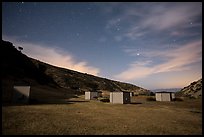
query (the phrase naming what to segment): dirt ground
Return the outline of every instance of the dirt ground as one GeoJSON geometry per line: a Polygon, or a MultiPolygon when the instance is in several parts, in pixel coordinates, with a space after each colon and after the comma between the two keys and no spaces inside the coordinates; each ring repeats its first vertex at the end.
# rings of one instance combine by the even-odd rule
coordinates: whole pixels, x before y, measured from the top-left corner
{"type": "Polygon", "coordinates": [[[85,100],[83,95],[65,99],[60,103],[24,105],[12,106],[2,106],[2,135],[12,135],[16,134],[21,135],[46,135],[50,134],[55,135],[202,135],[202,98],[198,99],[184,99],[184,101],[164,102],[150,101],[146,101],[147,96],[133,96],[131,99],[131,104],[114,104],[101,102],[97,100],[85,100]]]}

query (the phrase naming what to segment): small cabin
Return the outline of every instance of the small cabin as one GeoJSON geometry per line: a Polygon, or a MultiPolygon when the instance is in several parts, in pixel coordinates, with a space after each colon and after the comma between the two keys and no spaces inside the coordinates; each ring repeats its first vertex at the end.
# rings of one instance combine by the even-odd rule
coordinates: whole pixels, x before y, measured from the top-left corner
{"type": "Polygon", "coordinates": [[[174,92],[170,92],[160,91],[162,92],[157,92],[155,93],[156,99],[156,101],[173,101],[171,100],[175,99],[175,93],[174,92]]]}
{"type": "Polygon", "coordinates": [[[97,96],[98,98],[98,92],[96,92],[86,91],[85,94],[85,99],[87,100],[91,100],[96,98],[97,96]]]}
{"type": "Polygon", "coordinates": [[[12,98],[13,102],[14,103],[29,103],[30,93],[30,86],[26,85],[17,85],[12,88],[14,89],[13,96],[13,100],[12,98]]]}
{"type": "Polygon", "coordinates": [[[130,92],[126,92],[122,91],[124,92],[110,92],[110,103],[114,103],[115,105],[115,103],[122,104],[126,104],[130,103],[130,92]]]}

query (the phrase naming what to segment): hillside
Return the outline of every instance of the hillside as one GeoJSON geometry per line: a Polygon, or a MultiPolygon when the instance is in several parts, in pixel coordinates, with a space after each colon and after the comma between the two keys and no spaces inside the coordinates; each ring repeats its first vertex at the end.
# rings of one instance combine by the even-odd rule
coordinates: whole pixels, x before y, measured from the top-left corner
{"type": "Polygon", "coordinates": [[[37,60],[31,58],[31,61],[39,68],[43,68],[44,73],[49,76],[52,77],[55,82],[60,86],[64,88],[76,90],[76,92],[83,93],[88,90],[91,91],[109,91],[107,92],[116,91],[126,91],[133,92],[136,94],[147,94],[150,92],[149,91],[143,88],[127,83],[111,80],[108,79],[95,76],[86,73],[82,73],[75,71],[54,66],[47,64],[37,60]]]}
{"type": "Polygon", "coordinates": [[[58,88],[68,89],[67,92],[71,92],[77,94],[84,94],[84,92],[88,90],[91,91],[100,91],[105,92],[118,91],[122,91],[122,90],[134,92],[137,94],[147,94],[150,92],[145,89],[131,84],[125,83],[120,82],[98,77],[84,73],[82,73],[75,71],[54,66],[50,65],[34,59],[28,57],[15,47],[12,43],[2,40],[1,43],[1,69],[2,89],[3,101],[7,100],[11,97],[14,84],[19,83],[28,83],[32,86],[44,85],[49,87],[58,88]]]}
{"type": "Polygon", "coordinates": [[[24,82],[26,82],[30,83],[29,78],[31,81],[33,80],[38,83],[41,84],[52,84],[57,85],[53,80],[53,79],[45,74],[41,69],[36,67],[29,58],[29,57],[24,54],[22,54],[20,50],[17,50],[17,49],[12,43],[8,42],[2,40],[1,43],[0,49],[1,53],[0,55],[1,59],[1,78],[5,79],[7,78],[11,78],[16,80],[16,82],[21,82],[25,80],[28,80],[24,82]]]}
{"type": "Polygon", "coordinates": [[[202,77],[200,80],[192,82],[191,84],[187,86],[180,90],[177,94],[181,96],[193,97],[198,98],[200,96],[202,96],[202,77]]]}

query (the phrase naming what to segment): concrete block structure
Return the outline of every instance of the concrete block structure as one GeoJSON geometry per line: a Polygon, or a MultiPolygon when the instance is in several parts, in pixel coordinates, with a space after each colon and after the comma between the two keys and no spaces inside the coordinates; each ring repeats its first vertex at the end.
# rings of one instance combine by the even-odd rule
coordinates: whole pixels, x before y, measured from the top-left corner
{"type": "Polygon", "coordinates": [[[30,93],[30,86],[14,86],[13,98],[13,102],[16,103],[29,103],[30,93]]]}
{"type": "Polygon", "coordinates": [[[161,92],[157,92],[155,93],[156,99],[156,101],[172,101],[175,97],[175,93],[171,92],[167,92],[163,91],[161,92]]]}
{"type": "Polygon", "coordinates": [[[130,97],[134,96],[134,92],[130,92],[130,97]]]}
{"type": "Polygon", "coordinates": [[[110,103],[116,104],[114,103],[119,104],[126,104],[130,103],[130,92],[110,92],[110,103]]]}
{"type": "Polygon", "coordinates": [[[91,100],[95,98],[93,97],[98,97],[98,92],[96,92],[86,91],[85,94],[85,99],[87,100],[91,100]]]}

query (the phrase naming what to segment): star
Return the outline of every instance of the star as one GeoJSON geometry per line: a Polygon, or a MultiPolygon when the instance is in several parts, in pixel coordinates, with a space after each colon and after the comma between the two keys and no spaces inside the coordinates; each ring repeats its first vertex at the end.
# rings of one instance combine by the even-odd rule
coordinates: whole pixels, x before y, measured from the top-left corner
{"type": "Polygon", "coordinates": [[[24,2],[20,2],[23,4],[24,4],[24,2]]]}
{"type": "Polygon", "coordinates": [[[189,20],[189,24],[193,25],[191,24],[193,24],[192,20],[189,20]]]}
{"type": "Polygon", "coordinates": [[[137,53],[137,57],[138,56],[141,54],[137,53]]]}

